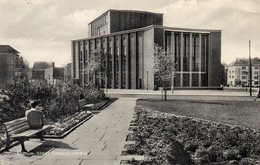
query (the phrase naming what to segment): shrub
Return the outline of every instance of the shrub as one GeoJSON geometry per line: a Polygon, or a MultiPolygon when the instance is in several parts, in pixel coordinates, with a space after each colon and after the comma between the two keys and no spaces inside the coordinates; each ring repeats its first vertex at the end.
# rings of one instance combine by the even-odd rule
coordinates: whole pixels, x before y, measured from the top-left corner
{"type": "Polygon", "coordinates": [[[46,82],[40,82],[34,83],[30,82],[26,75],[22,75],[19,77],[15,77],[13,83],[8,84],[3,95],[6,97],[0,98],[0,122],[4,122],[18,118],[24,116],[26,110],[29,109],[29,104],[30,100],[40,100],[43,108],[43,112],[46,118],[56,121],[60,117],[69,115],[73,114],[79,110],[78,105],[78,100],[84,98],[90,103],[95,103],[99,101],[104,98],[104,92],[99,90],[91,83],[87,84],[82,87],[79,86],[70,82],[66,83],[62,82],[54,85],[51,85],[46,82]]]}

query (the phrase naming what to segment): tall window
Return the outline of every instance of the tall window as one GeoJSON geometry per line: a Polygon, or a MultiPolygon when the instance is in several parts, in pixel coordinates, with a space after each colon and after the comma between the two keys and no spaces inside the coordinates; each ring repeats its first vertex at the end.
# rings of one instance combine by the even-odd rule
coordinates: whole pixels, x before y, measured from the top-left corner
{"type": "Polygon", "coordinates": [[[180,34],[176,34],[174,37],[174,41],[175,47],[174,45],[175,51],[174,50],[175,55],[173,56],[175,56],[176,70],[176,71],[180,71],[181,69],[180,70],[181,66],[181,62],[180,49],[180,34]]]}
{"type": "Polygon", "coordinates": [[[206,71],[206,63],[207,59],[206,61],[208,54],[208,37],[207,35],[203,35],[202,37],[201,50],[201,71],[204,72],[206,71]]]}
{"type": "Polygon", "coordinates": [[[183,71],[189,71],[190,57],[190,39],[189,34],[185,34],[184,36],[184,40],[183,53],[184,57],[183,55],[183,71]]]}
{"type": "Polygon", "coordinates": [[[193,41],[192,48],[192,71],[199,71],[199,37],[198,35],[194,35],[193,37],[192,35],[192,43],[193,41]]]}

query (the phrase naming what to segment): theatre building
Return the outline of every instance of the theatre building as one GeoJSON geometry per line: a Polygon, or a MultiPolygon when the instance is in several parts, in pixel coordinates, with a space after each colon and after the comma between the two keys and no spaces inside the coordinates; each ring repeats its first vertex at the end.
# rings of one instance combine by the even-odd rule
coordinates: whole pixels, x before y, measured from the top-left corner
{"type": "MultiPolygon", "coordinates": [[[[154,44],[158,44],[166,51],[168,55],[174,58],[176,71],[175,70],[174,85],[175,88],[212,88],[219,87],[222,81],[221,58],[221,30],[194,29],[170,27],[163,26],[163,14],[140,11],[124,10],[109,10],[88,24],[89,37],[72,41],[72,78],[76,81],[81,83],[91,81],[103,87],[125,89],[153,89],[159,86],[159,82],[156,82],[154,76],[154,44]],[[105,59],[108,70],[105,75],[100,76],[97,78],[89,76],[86,70],[87,60],[94,50],[102,50],[107,57],[105,59]]],[[[171,82],[167,82],[168,86],[170,87],[171,82]]]]}

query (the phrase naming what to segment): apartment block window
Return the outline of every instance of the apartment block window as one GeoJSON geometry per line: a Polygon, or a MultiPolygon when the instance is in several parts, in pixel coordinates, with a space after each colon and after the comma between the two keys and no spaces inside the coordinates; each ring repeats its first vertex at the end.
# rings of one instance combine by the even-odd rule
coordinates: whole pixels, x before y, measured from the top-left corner
{"type": "Polygon", "coordinates": [[[242,71],[242,74],[247,74],[247,71],[242,71]]]}
{"type": "Polygon", "coordinates": [[[257,70],[260,68],[256,66],[255,65],[254,69],[257,70]]]}
{"type": "Polygon", "coordinates": [[[122,48],[122,52],[125,57],[127,53],[126,50],[126,46],[123,46],[122,48]]]}
{"type": "Polygon", "coordinates": [[[247,77],[246,76],[242,76],[242,79],[246,79],[247,77]]]}
{"type": "Polygon", "coordinates": [[[125,88],[126,82],[126,73],[124,72],[122,76],[122,80],[123,88],[125,88]]]}
{"type": "Polygon", "coordinates": [[[112,61],[109,61],[109,71],[112,71],[112,61]]]}
{"type": "Polygon", "coordinates": [[[258,80],[259,76],[254,76],[254,79],[257,80],[258,80]]]}
{"type": "Polygon", "coordinates": [[[246,69],[246,66],[242,66],[242,69],[246,69]]]}
{"type": "Polygon", "coordinates": [[[122,70],[125,71],[126,71],[126,60],[124,60],[126,59],[122,60],[122,70]]]}
{"type": "Polygon", "coordinates": [[[83,59],[83,52],[81,50],[80,53],[79,61],[82,61],[83,59]]]}
{"type": "Polygon", "coordinates": [[[85,55],[84,56],[86,62],[87,60],[88,52],[89,51],[85,50],[85,55]]]}
{"type": "Polygon", "coordinates": [[[119,56],[119,47],[117,45],[116,49],[116,53],[115,51],[116,56],[119,56]]]}
{"type": "Polygon", "coordinates": [[[119,71],[119,62],[120,61],[116,60],[116,71],[119,71]]]}
{"type": "Polygon", "coordinates": [[[117,72],[116,75],[115,80],[116,88],[118,88],[119,82],[119,74],[117,72]]]}
{"type": "Polygon", "coordinates": [[[257,75],[260,73],[257,71],[255,71],[254,74],[257,75]]]}
{"type": "Polygon", "coordinates": [[[231,77],[234,78],[234,76],[231,77]]]}

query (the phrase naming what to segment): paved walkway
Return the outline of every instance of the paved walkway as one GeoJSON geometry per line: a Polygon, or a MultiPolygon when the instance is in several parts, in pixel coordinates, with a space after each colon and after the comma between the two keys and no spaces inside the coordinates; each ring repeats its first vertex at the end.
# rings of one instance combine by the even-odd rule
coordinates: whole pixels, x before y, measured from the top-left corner
{"type": "MultiPolygon", "coordinates": [[[[123,156],[120,156],[125,144],[126,137],[128,133],[129,124],[133,117],[134,107],[137,100],[133,98],[120,98],[100,113],[96,115],[63,139],[59,140],[54,140],[46,139],[47,141],[40,146],[33,149],[34,154],[30,153],[27,155],[16,153],[21,150],[19,145],[11,149],[10,152],[6,152],[1,155],[0,164],[15,164],[19,165],[32,164],[41,165],[45,164],[52,165],[50,164],[61,165],[70,165],[81,164],[79,165],[99,164],[106,165],[119,164],[123,156]]],[[[25,144],[27,148],[33,147],[33,142],[26,142],[25,144]]],[[[39,142],[34,142],[34,144],[39,145],[39,142]]]]}

